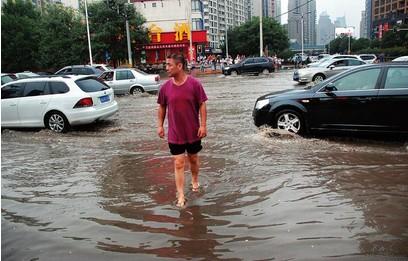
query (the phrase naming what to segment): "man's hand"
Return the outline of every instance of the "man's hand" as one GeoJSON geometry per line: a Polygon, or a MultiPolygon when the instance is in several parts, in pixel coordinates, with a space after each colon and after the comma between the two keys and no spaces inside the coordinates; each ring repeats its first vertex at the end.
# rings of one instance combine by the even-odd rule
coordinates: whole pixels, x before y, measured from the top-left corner
{"type": "Polygon", "coordinates": [[[160,138],[164,138],[165,134],[164,132],[164,128],[162,127],[158,127],[157,129],[157,133],[160,138]]]}
{"type": "Polygon", "coordinates": [[[199,131],[198,129],[198,134],[197,134],[199,138],[203,138],[207,136],[207,130],[206,126],[200,126],[199,131]]]}

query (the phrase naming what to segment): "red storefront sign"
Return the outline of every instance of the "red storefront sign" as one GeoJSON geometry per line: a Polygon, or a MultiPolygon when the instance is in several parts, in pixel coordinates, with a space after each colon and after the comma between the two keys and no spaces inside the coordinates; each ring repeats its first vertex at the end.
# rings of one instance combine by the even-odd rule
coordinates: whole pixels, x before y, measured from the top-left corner
{"type": "Polygon", "coordinates": [[[158,28],[154,28],[150,30],[149,35],[151,39],[151,43],[142,47],[146,54],[146,62],[150,64],[156,63],[160,63],[164,62],[167,56],[172,53],[181,53],[190,60],[195,60],[197,56],[197,49],[202,50],[208,45],[207,38],[207,33],[205,30],[197,31],[192,31],[192,55],[189,54],[190,46],[189,31],[183,31],[182,29],[176,32],[163,32],[158,28]]]}

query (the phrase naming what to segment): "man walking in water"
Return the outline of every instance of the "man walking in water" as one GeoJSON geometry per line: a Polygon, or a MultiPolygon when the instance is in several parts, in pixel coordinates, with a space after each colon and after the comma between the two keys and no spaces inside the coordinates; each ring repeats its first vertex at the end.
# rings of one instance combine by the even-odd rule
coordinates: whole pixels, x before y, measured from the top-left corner
{"type": "Polygon", "coordinates": [[[207,116],[206,107],[207,96],[200,82],[191,76],[187,75],[185,71],[186,62],[184,56],[180,54],[170,54],[166,60],[166,69],[170,79],[163,84],[159,92],[158,101],[158,124],[157,132],[160,138],[164,138],[165,135],[163,126],[167,110],[168,120],[168,142],[170,151],[173,156],[174,160],[175,181],[177,190],[177,206],[182,208],[185,204],[184,187],[185,153],[186,151],[190,165],[192,176],[192,191],[198,191],[199,187],[198,177],[199,171],[199,160],[198,153],[202,148],[201,141],[207,134],[206,120],[207,116]]]}

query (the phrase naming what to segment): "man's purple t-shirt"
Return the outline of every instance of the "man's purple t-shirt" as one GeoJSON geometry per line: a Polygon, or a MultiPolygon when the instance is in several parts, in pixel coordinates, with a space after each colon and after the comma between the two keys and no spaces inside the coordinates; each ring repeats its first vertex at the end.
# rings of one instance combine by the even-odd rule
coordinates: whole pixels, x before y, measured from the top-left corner
{"type": "Polygon", "coordinates": [[[168,143],[179,144],[192,143],[201,139],[198,137],[199,121],[199,106],[208,99],[201,83],[193,77],[188,76],[185,82],[179,86],[173,83],[173,79],[170,79],[161,86],[159,93],[157,103],[164,106],[167,106],[168,126],[168,143]]]}

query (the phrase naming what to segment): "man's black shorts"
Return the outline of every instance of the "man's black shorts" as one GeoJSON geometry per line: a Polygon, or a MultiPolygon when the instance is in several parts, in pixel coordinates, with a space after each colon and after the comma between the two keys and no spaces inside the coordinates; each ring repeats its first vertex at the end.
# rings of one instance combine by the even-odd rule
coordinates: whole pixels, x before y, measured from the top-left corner
{"type": "Polygon", "coordinates": [[[197,141],[192,143],[180,144],[175,144],[169,143],[169,145],[170,151],[172,155],[176,155],[183,154],[186,150],[188,154],[197,154],[202,149],[201,140],[199,140],[197,141]]]}

